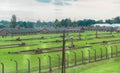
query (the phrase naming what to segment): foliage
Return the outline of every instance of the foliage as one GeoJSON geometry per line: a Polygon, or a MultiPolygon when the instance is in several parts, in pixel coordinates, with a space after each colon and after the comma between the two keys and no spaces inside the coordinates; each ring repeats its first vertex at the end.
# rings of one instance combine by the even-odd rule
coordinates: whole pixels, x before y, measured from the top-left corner
{"type": "Polygon", "coordinates": [[[17,21],[16,15],[12,15],[11,22],[10,21],[10,26],[11,28],[15,28],[17,24],[16,20],[17,21]]]}
{"type": "Polygon", "coordinates": [[[3,24],[2,28],[10,26],[11,28],[15,28],[19,26],[19,27],[23,28],[27,28],[42,27],[70,27],[85,26],[89,26],[95,24],[105,24],[103,23],[113,24],[120,23],[120,16],[110,19],[106,19],[105,21],[101,20],[86,19],[81,20],[73,21],[69,18],[64,19],[60,20],[56,19],[55,21],[49,21],[49,22],[38,20],[37,22],[25,21],[17,21],[17,19],[16,15],[12,15],[11,21],[10,22],[5,20],[1,20],[0,23],[3,24]]]}

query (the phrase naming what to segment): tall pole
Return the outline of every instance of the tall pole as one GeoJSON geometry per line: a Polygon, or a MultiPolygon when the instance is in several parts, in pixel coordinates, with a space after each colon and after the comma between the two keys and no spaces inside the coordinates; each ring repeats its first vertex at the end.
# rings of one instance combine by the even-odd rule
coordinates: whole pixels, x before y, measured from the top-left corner
{"type": "Polygon", "coordinates": [[[65,29],[63,32],[63,44],[62,57],[62,73],[66,73],[65,68],[66,68],[65,65],[65,29]]]}
{"type": "Polygon", "coordinates": [[[74,47],[73,40],[73,36],[69,37],[71,38],[71,47],[73,48],[74,47]]]}
{"type": "Polygon", "coordinates": [[[78,35],[80,41],[81,39],[81,37],[80,30],[78,30],[78,35]]]}
{"type": "Polygon", "coordinates": [[[96,30],[96,38],[98,38],[98,30],[96,30]]]}

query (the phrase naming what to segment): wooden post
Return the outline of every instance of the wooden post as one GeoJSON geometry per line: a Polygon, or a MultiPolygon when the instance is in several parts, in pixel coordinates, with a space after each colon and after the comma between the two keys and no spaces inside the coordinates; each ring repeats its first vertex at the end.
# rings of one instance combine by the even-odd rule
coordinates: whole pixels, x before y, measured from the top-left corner
{"type": "Polygon", "coordinates": [[[79,35],[78,33],[79,40],[81,40],[81,36],[80,31],[79,29],[79,35]]]}
{"type": "Polygon", "coordinates": [[[71,38],[71,47],[73,48],[74,47],[73,40],[73,36],[69,37],[71,38]]]}
{"type": "Polygon", "coordinates": [[[98,38],[98,30],[96,30],[96,38],[98,38]]]}
{"type": "Polygon", "coordinates": [[[66,73],[66,68],[65,64],[66,66],[65,59],[65,29],[63,32],[63,44],[62,57],[62,73],[66,73]]]}

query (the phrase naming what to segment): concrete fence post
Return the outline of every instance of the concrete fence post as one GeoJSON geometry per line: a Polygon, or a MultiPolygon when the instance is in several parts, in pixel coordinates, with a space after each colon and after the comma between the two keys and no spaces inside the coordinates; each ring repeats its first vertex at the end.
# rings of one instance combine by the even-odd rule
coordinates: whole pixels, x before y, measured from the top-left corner
{"type": "Polygon", "coordinates": [[[82,57],[82,65],[84,62],[84,55],[83,51],[81,51],[82,57]]]}
{"type": "Polygon", "coordinates": [[[106,59],[108,59],[108,49],[106,47],[106,59]]]}
{"type": "Polygon", "coordinates": [[[60,55],[56,55],[58,56],[58,67],[60,70],[60,55]]]}
{"type": "Polygon", "coordinates": [[[39,68],[39,73],[41,73],[41,60],[39,56],[38,59],[38,64],[39,65],[38,68],[39,66],[38,70],[39,68]]]}
{"type": "Polygon", "coordinates": [[[102,55],[102,48],[100,48],[101,57],[101,61],[103,56],[102,55]]]}
{"type": "Polygon", "coordinates": [[[77,62],[76,64],[76,52],[72,52],[74,53],[74,57],[75,61],[74,59],[74,64],[76,67],[77,62]]]}
{"type": "Polygon", "coordinates": [[[69,67],[69,57],[68,53],[66,53],[67,57],[67,67],[69,67]]]}
{"type": "Polygon", "coordinates": [[[48,56],[49,60],[49,69],[50,73],[52,73],[52,69],[51,60],[51,56],[48,56]]]}
{"type": "Polygon", "coordinates": [[[118,49],[116,45],[116,58],[118,55],[118,49]]]}
{"type": "Polygon", "coordinates": [[[4,65],[5,64],[1,63],[2,67],[2,73],[4,73],[4,65]]]}
{"type": "Polygon", "coordinates": [[[113,56],[113,48],[111,46],[111,59],[113,56]]]}
{"type": "Polygon", "coordinates": [[[88,61],[90,64],[90,50],[88,50],[88,61]]]}
{"type": "Polygon", "coordinates": [[[12,60],[10,61],[14,61],[16,65],[16,73],[18,73],[18,62],[15,60],[10,59],[12,60]]]}
{"type": "Polygon", "coordinates": [[[28,73],[30,73],[30,61],[31,60],[27,59],[28,65],[28,73]]]}
{"type": "Polygon", "coordinates": [[[94,60],[96,63],[96,49],[94,49],[94,60]]]}

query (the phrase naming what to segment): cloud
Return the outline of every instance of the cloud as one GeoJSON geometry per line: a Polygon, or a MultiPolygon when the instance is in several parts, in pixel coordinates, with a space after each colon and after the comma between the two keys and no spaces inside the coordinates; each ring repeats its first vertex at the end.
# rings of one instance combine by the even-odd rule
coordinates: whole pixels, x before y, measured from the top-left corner
{"type": "Polygon", "coordinates": [[[65,6],[71,5],[75,2],[80,1],[78,0],[54,0],[54,5],[65,6]]]}
{"type": "Polygon", "coordinates": [[[59,0],[54,0],[53,4],[56,5],[64,6],[63,5],[63,1],[59,0]]]}
{"type": "Polygon", "coordinates": [[[38,2],[45,3],[50,3],[52,1],[50,0],[37,0],[38,2]]]}
{"type": "Polygon", "coordinates": [[[42,3],[50,3],[57,6],[66,6],[71,5],[75,2],[80,0],[36,0],[37,2],[42,3]]]}
{"type": "Polygon", "coordinates": [[[0,20],[6,19],[10,20],[12,14],[16,14],[18,18],[18,20],[29,21],[35,21],[40,19],[42,21],[51,21],[57,19],[71,18],[73,20],[88,18],[97,19],[108,19],[113,17],[118,16],[120,15],[120,0],[10,0],[0,0],[0,20]]]}

